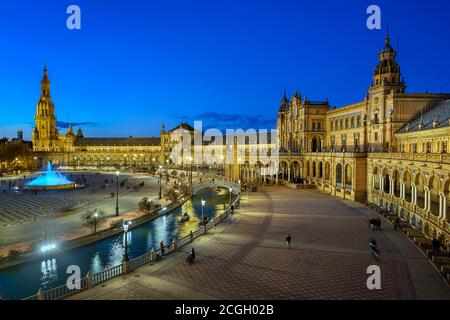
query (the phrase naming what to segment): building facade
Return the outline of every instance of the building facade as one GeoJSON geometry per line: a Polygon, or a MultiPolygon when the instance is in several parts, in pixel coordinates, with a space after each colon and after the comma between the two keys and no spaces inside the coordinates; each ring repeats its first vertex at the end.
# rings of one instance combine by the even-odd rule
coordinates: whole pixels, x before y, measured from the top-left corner
{"type": "Polygon", "coordinates": [[[387,34],[384,47],[378,56],[379,61],[375,69],[370,87],[366,92],[364,100],[353,104],[336,108],[330,107],[328,101],[310,101],[298,92],[290,99],[284,94],[279,107],[277,125],[280,147],[280,166],[277,179],[292,183],[301,182],[315,184],[318,189],[344,199],[364,202],[368,201],[388,208],[422,230],[431,237],[443,237],[447,242],[450,238],[449,233],[449,209],[450,157],[447,153],[447,148],[450,142],[450,94],[406,93],[406,85],[396,58],[396,52],[390,44],[389,36],[387,34]]]}

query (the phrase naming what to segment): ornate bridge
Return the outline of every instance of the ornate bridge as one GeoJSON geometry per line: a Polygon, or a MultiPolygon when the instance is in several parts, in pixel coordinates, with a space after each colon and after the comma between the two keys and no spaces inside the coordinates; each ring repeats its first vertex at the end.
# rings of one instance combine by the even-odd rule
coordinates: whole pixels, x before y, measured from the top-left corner
{"type": "Polygon", "coordinates": [[[206,188],[212,188],[216,187],[229,189],[231,186],[232,190],[232,193],[237,194],[241,193],[240,192],[240,184],[222,180],[207,180],[209,181],[204,181],[200,183],[195,184],[193,187],[193,192],[194,196],[199,190],[206,188]]]}

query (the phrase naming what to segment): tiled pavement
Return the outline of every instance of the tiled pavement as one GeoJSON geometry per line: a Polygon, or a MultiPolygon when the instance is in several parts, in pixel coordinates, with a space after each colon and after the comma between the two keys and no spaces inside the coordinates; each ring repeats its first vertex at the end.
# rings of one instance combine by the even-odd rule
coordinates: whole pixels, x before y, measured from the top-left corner
{"type": "Polygon", "coordinates": [[[450,299],[450,290],[426,259],[407,239],[386,224],[385,231],[374,233],[369,231],[367,222],[371,214],[365,207],[357,203],[345,202],[314,190],[295,190],[282,187],[267,187],[256,193],[250,193],[237,214],[232,217],[232,222],[217,227],[216,231],[197,240],[193,245],[197,250],[198,261],[192,267],[184,263],[185,252],[180,252],[152,266],[145,266],[128,275],[107,282],[103,285],[73,296],[72,299],[450,299]],[[377,263],[381,269],[382,290],[369,291],[366,286],[367,266],[377,263]],[[376,263],[368,252],[368,239],[375,236],[381,250],[381,259],[376,263]],[[284,248],[284,239],[288,232],[293,237],[291,250],[284,248]]]}

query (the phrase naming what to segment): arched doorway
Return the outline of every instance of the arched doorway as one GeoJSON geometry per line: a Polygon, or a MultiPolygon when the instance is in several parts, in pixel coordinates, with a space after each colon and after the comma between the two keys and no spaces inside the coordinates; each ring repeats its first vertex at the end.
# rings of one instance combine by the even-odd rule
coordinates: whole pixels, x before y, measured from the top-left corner
{"type": "Polygon", "coordinates": [[[423,176],[422,173],[418,173],[415,178],[415,182],[417,193],[417,206],[420,208],[424,209],[425,207],[425,197],[424,193],[425,181],[423,176]]]}
{"type": "Polygon", "coordinates": [[[315,161],[312,161],[311,164],[311,176],[312,178],[316,178],[316,165],[315,161]]]}
{"type": "Polygon", "coordinates": [[[379,176],[378,167],[376,166],[374,166],[372,174],[373,184],[375,190],[380,190],[379,176]]]}
{"type": "Polygon", "coordinates": [[[396,169],[393,171],[392,178],[394,182],[394,196],[398,198],[400,198],[400,174],[398,169],[396,169]]]}
{"type": "Polygon", "coordinates": [[[349,164],[347,164],[345,168],[345,189],[349,191],[352,189],[352,177],[353,179],[352,172],[352,166],[349,164]]]}
{"type": "Polygon", "coordinates": [[[323,178],[323,163],[320,161],[318,165],[318,178],[321,179],[323,178]]]}
{"type": "Polygon", "coordinates": [[[325,179],[326,181],[330,181],[330,164],[331,163],[327,162],[325,164],[325,179]]]}
{"type": "Polygon", "coordinates": [[[412,178],[411,173],[407,170],[405,170],[403,177],[404,186],[405,190],[404,189],[405,200],[411,203],[412,201],[412,190],[411,186],[412,178]]]}
{"type": "Polygon", "coordinates": [[[435,175],[431,176],[428,182],[429,193],[430,197],[429,201],[431,213],[435,215],[435,216],[439,216],[439,205],[440,207],[439,198],[440,184],[439,180],[435,175]]]}
{"type": "Polygon", "coordinates": [[[314,136],[311,141],[311,152],[320,152],[321,150],[321,138],[318,136],[314,136]]]}
{"type": "Polygon", "coordinates": [[[339,162],[336,166],[336,187],[341,188],[342,188],[342,178],[343,174],[342,171],[343,169],[341,164],[339,162]]]}
{"type": "Polygon", "coordinates": [[[383,192],[386,193],[390,193],[390,185],[389,174],[389,170],[386,168],[384,168],[382,172],[383,182],[383,192]]]}

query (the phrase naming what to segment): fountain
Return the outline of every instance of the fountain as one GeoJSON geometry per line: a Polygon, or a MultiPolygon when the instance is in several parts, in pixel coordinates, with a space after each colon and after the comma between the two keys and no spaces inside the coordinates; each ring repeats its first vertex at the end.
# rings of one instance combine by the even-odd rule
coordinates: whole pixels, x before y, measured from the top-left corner
{"type": "Polygon", "coordinates": [[[52,167],[50,162],[47,163],[47,169],[45,173],[33,179],[26,184],[24,188],[26,190],[58,190],[73,189],[81,187],[81,186],[70,180],[64,175],[58,172],[54,171],[52,167]]]}

